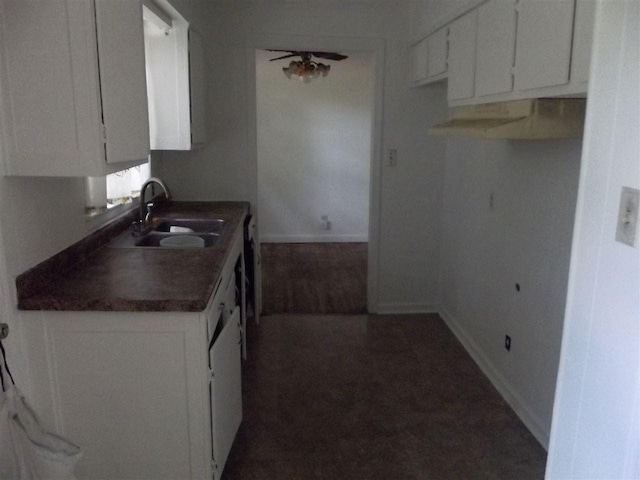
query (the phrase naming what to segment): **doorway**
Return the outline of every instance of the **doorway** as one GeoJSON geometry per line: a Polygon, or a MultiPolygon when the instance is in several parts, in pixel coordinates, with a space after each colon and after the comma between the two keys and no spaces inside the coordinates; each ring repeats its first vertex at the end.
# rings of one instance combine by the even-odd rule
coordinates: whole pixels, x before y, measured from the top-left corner
{"type": "Polygon", "coordinates": [[[256,50],[256,120],[257,184],[262,256],[263,294],[263,313],[365,313],[367,309],[367,272],[371,189],[372,139],[374,112],[374,64],[372,52],[339,52],[349,57],[339,61],[313,59],[331,66],[329,74],[306,83],[292,75],[289,79],[282,71],[298,58],[272,59],[285,56],[287,52],[256,50]]]}

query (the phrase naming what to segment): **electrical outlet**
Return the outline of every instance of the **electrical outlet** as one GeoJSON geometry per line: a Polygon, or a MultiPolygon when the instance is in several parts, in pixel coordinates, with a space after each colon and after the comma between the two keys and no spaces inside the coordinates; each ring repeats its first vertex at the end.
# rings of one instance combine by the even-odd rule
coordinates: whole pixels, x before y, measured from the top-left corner
{"type": "Polygon", "coordinates": [[[328,215],[322,215],[321,218],[321,229],[326,230],[330,230],[331,226],[331,222],[328,219],[328,215]]]}
{"type": "Polygon", "coordinates": [[[510,351],[511,347],[511,337],[508,335],[506,335],[505,338],[505,349],[508,351],[510,351]]]}
{"type": "Polygon", "coordinates": [[[8,324],[4,323],[0,323],[0,340],[2,340],[8,337],[9,332],[9,328],[8,324]]]}
{"type": "Polygon", "coordinates": [[[623,187],[621,193],[618,220],[616,234],[616,241],[623,243],[632,247],[636,247],[637,228],[638,214],[640,199],[640,190],[628,187],[623,187]]]}

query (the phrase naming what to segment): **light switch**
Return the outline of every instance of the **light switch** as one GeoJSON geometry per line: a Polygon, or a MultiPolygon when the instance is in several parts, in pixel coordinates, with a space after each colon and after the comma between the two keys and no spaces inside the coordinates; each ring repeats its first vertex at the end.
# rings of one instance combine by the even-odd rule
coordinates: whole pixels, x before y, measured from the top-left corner
{"type": "Polygon", "coordinates": [[[640,200],[640,190],[628,187],[623,187],[621,194],[618,219],[616,235],[616,241],[620,242],[633,247],[636,246],[638,211],[640,200]]]}

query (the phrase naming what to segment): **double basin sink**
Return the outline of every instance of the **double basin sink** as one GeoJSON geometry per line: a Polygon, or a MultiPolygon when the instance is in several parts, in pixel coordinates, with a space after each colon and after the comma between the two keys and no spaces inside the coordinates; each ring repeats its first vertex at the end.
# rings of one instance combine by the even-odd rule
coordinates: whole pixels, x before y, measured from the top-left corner
{"type": "Polygon", "coordinates": [[[204,248],[211,247],[217,244],[223,231],[225,223],[222,219],[157,218],[151,225],[151,230],[144,235],[134,236],[131,231],[126,231],[119,235],[111,242],[110,246],[120,248],[154,247],[159,248],[204,248]]]}

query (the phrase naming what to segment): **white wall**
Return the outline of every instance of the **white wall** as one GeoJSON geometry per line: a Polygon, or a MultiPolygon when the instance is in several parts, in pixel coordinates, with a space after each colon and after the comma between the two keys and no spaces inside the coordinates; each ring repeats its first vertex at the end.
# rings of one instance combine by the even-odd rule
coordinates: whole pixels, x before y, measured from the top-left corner
{"type": "Polygon", "coordinates": [[[269,62],[284,53],[259,50],[256,55],[258,176],[259,208],[262,242],[366,242],[368,238],[369,194],[373,108],[373,70],[371,54],[343,52],[348,58],[339,62],[323,61],[332,66],[329,75],[307,84],[293,78],[287,79],[282,70],[292,59],[269,62]],[[321,215],[329,215],[330,230],[322,230],[321,215]]]}
{"type": "Polygon", "coordinates": [[[383,74],[382,121],[382,149],[377,160],[381,165],[384,153],[394,147],[398,152],[398,167],[381,167],[371,175],[379,179],[379,254],[376,285],[379,311],[434,310],[438,300],[440,201],[444,143],[440,138],[426,136],[426,127],[446,117],[446,96],[441,85],[416,89],[410,89],[408,46],[413,3],[409,0],[393,1],[379,0],[332,3],[330,8],[324,0],[291,1],[208,2],[210,26],[205,32],[207,46],[209,119],[211,143],[199,151],[186,153],[165,152],[158,173],[166,179],[177,199],[230,200],[257,200],[257,177],[256,152],[250,151],[251,126],[256,120],[250,116],[255,61],[253,50],[247,46],[259,35],[299,36],[302,42],[311,35],[328,39],[335,44],[352,42],[358,39],[384,42],[384,63],[380,65],[383,74]]]}
{"type": "Polygon", "coordinates": [[[614,241],[622,186],[640,188],[640,82],[638,46],[640,42],[640,8],[637,0],[600,1],[597,14],[582,171],[572,255],[568,299],[547,472],[548,479],[639,479],[640,473],[640,246],[631,247],[614,241]]]}
{"type": "Polygon", "coordinates": [[[4,249],[4,267],[2,271],[2,281],[5,293],[0,301],[5,306],[0,308],[6,315],[2,320],[10,324],[10,335],[4,343],[8,351],[10,362],[15,378],[21,389],[27,393],[31,391],[29,370],[24,353],[25,348],[30,348],[25,343],[23,327],[16,307],[15,280],[16,276],[62,250],[83,237],[89,230],[84,214],[84,184],[83,179],[0,177],[0,218],[2,242],[4,249]]]}
{"type": "Polygon", "coordinates": [[[489,377],[544,446],[548,443],[563,321],[572,229],[577,190],[581,149],[579,140],[517,141],[452,139],[448,141],[443,214],[442,266],[442,312],[445,319],[489,377]],[[511,352],[504,348],[505,334],[511,337],[511,352]]]}

